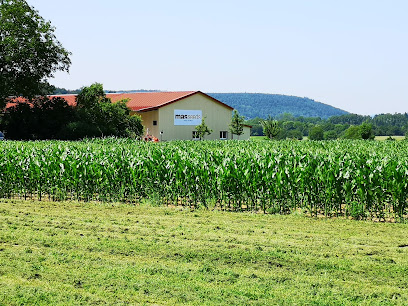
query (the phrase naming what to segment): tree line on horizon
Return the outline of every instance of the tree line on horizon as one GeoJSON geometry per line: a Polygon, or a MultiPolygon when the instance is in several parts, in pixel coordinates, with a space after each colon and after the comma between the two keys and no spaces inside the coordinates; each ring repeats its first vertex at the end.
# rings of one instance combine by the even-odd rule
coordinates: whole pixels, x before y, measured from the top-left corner
{"type": "MultiPolygon", "coordinates": [[[[362,129],[366,130],[369,129],[370,138],[377,136],[403,136],[408,134],[408,113],[400,114],[401,113],[392,114],[383,114],[375,115],[374,117],[354,114],[347,114],[339,116],[333,116],[327,119],[323,119],[318,117],[296,117],[291,114],[286,113],[276,117],[270,117],[269,120],[275,121],[278,131],[273,139],[296,139],[300,140],[306,137],[324,140],[330,140],[342,138],[353,139],[362,139],[361,134],[362,129]],[[313,137],[309,137],[311,132],[313,137]]],[[[247,124],[252,126],[251,133],[252,136],[265,136],[263,123],[265,122],[265,119],[260,117],[245,121],[247,124]]]]}

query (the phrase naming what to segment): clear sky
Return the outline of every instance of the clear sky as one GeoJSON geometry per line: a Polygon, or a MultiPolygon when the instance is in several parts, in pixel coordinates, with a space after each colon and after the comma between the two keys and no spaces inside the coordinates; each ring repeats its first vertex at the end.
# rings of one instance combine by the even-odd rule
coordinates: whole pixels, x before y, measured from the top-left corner
{"type": "Polygon", "coordinates": [[[284,94],[310,98],[358,114],[400,113],[408,112],[408,0],[247,0],[142,0],[26,0],[55,26],[57,39],[72,53],[70,74],[58,73],[50,82],[59,87],[75,89],[97,82],[112,90],[153,89],[174,91],[183,90],[200,90],[204,92],[252,92],[284,94]]]}

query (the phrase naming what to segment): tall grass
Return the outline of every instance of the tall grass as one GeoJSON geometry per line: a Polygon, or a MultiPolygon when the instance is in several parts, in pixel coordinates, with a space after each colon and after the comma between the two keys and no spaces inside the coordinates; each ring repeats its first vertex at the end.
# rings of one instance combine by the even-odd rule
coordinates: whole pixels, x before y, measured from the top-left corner
{"type": "Polygon", "coordinates": [[[270,213],[285,213],[301,208],[313,215],[323,214],[327,216],[345,215],[363,219],[393,216],[403,219],[407,217],[408,179],[408,142],[373,142],[355,141],[309,142],[284,141],[278,142],[224,141],[205,141],[201,142],[179,141],[164,143],[146,143],[129,140],[106,139],[80,142],[47,141],[43,142],[0,142],[0,197],[5,198],[13,197],[57,200],[106,201],[126,201],[135,202],[150,198],[165,204],[236,210],[262,211],[270,213]]]}

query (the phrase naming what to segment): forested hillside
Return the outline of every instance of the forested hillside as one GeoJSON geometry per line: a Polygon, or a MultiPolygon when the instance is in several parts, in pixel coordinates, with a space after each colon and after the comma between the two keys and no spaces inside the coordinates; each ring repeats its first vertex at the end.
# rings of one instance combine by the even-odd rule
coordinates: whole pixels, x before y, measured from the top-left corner
{"type": "Polygon", "coordinates": [[[240,114],[249,119],[258,117],[265,118],[269,115],[276,117],[285,113],[289,113],[296,117],[302,116],[305,117],[319,117],[325,119],[333,116],[337,116],[349,113],[348,112],[313,100],[308,98],[303,98],[294,96],[290,96],[275,94],[247,93],[209,93],[209,95],[225,103],[238,110],[240,114]]]}
{"type": "MultiPolygon", "coordinates": [[[[261,118],[265,118],[269,115],[276,117],[285,113],[289,113],[296,117],[319,117],[323,119],[326,119],[333,116],[338,116],[348,114],[348,112],[308,98],[275,94],[249,93],[206,93],[209,95],[225,103],[238,110],[239,113],[247,119],[252,119],[257,117],[261,118]]],[[[57,95],[62,94],[76,94],[80,92],[80,89],[74,90],[68,90],[64,88],[60,88],[56,87],[53,94],[57,95]]],[[[148,90],[141,89],[137,90],[117,91],[109,90],[105,93],[124,92],[156,92],[160,90],[148,90]]]]}

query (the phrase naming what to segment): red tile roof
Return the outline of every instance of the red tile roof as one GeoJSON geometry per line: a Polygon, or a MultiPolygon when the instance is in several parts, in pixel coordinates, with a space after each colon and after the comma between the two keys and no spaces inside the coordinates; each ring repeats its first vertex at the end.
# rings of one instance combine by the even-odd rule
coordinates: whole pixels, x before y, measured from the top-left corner
{"type": "Polygon", "coordinates": [[[107,94],[107,97],[111,98],[112,102],[115,102],[124,99],[130,99],[127,105],[131,110],[136,111],[147,111],[159,108],[196,94],[200,94],[204,95],[214,101],[231,109],[232,110],[233,108],[227,105],[222,102],[211,97],[199,91],[183,91],[181,92],[156,92],[134,93],[111,94],[107,94]]]}
{"type": "MultiPolygon", "coordinates": [[[[233,108],[227,105],[222,102],[211,97],[199,91],[184,91],[180,92],[148,92],[126,93],[109,93],[105,95],[113,101],[111,102],[116,102],[123,99],[129,99],[127,106],[133,111],[147,111],[157,109],[161,107],[175,102],[193,95],[198,94],[202,94],[214,101],[232,110],[233,108]]],[[[76,105],[76,95],[54,95],[48,97],[52,98],[55,97],[59,97],[63,98],[67,101],[69,105],[76,105]]],[[[15,104],[10,102],[6,107],[7,108],[15,104]]],[[[24,101],[20,98],[18,98],[19,102],[24,101]]]]}
{"type": "Polygon", "coordinates": [[[108,97],[114,102],[124,99],[129,99],[130,101],[126,104],[131,110],[136,111],[152,109],[155,109],[187,97],[197,93],[193,91],[184,91],[182,92],[156,92],[134,93],[112,94],[107,94],[107,98],[108,97]]]}

